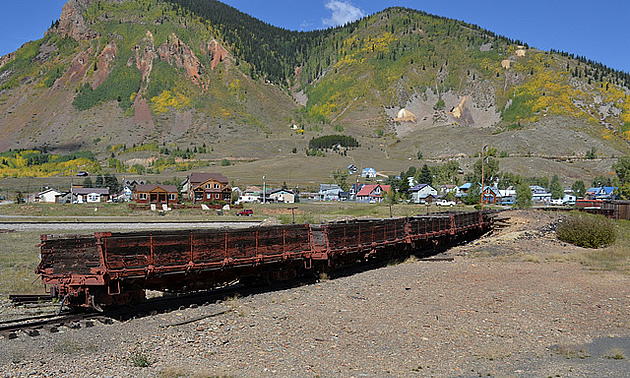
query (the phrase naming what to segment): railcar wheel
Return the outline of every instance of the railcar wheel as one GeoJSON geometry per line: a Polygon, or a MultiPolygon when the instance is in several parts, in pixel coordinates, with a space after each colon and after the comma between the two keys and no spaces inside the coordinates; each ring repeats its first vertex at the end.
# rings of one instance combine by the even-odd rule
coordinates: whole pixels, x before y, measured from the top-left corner
{"type": "Polygon", "coordinates": [[[90,296],[90,304],[91,308],[100,313],[106,312],[110,308],[111,304],[103,302],[103,298],[109,298],[104,289],[98,289],[94,294],[90,296]]]}
{"type": "Polygon", "coordinates": [[[128,292],[129,298],[129,302],[126,304],[130,307],[134,307],[138,305],[146,299],[144,289],[138,285],[134,284],[129,288],[128,292]]]}

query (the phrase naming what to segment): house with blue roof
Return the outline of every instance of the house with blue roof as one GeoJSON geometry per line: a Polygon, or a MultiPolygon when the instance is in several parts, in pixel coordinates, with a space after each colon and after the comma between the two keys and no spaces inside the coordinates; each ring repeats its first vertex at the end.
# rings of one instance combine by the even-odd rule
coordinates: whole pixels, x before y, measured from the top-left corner
{"type": "Polygon", "coordinates": [[[614,187],[594,187],[588,189],[585,195],[586,199],[607,200],[613,200],[618,198],[613,192],[618,188],[614,187]]]}

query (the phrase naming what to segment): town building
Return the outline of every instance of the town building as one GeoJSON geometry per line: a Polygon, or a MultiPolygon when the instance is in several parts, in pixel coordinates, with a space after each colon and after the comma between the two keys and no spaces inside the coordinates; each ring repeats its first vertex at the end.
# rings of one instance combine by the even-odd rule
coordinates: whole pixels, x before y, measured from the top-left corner
{"type": "Polygon", "coordinates": [[[410,189],[410,191],[412,194],[411,202],[418,204],[421,203],[433,203],[438,197],[438,190],[431,185],[427,184],[419,184],[410,189]]]}
{"type": "Polygon", "coordinates": [[[136,184],[132,192],[132,199],[138,204],[163,204],[172,205],[178,203],[178,191],[177,186],[173,185],[149,184],[136,184]]]}
{"type": "Polygon", "coordinates": [[[71,193],[72,199],[72,203],[94,203],[105,202],[109,201],[109,188],[95,188],[73,187],[71,193]]]}
{"type": "Polygon", "coordinates": [[[382,202],[384,198],[383,194],[391,191],[392,190],[390,185],[372,184],[364,185],[356,196],[356,202],[365,203],[378,203],[382,202]]]}
{"type": "Polygon", "coordinates": [[[227,178],[221,174],[217,173],[192,173],[182,182],[182,192],[186,199],[194,203],[207,203],[224,201],[223,202],[231,203],[232,191],[227,178]]]}
{"type": "Polygon", "coordinates": [[[45,190],[42,192],[38,193],[36,197],[39,203],[55,203],[59,202],[59,198],[63,195],[63,193],[55,189],[50,188],[50,189],[45,190]]]}

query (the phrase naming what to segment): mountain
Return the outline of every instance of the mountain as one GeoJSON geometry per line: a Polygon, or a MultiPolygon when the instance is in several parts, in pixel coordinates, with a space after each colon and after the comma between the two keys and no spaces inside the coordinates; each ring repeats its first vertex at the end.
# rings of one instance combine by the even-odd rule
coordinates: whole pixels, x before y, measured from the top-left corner
{"type": "Polygon", "coordinates": [[[396,173],[418,163],[418,156],[432,164],[455,158],[469,169],[484,144],[500,158],[502,170],[533,177],[557,173],[571,180],[610,173],[615,157],[630,154],[630,75],[567,53],[542,51],[475,26],[409,9],[391,8],[343,27],[304,33],[276,28],[217,1],[173,0],[68,0],[59,19],[40,40],[27,43],[16,52],[0,58],[0,150],[33,149],[59,154],[90,150],[106,167],[139,173],[190,169],[206,164],[224,164],[226,170],[248,178],[272,170],[290,180],[314,182],[328,178],[333,170],[349,165],[372,166],[385,173],[396,173]],[[359,147],[313,148],[312,139],[339,134],[352,137],[359,147]]]}

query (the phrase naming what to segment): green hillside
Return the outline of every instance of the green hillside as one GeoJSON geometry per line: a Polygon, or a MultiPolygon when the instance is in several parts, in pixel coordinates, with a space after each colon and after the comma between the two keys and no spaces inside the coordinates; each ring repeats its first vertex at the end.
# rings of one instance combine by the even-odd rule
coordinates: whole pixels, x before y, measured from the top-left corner
{"type": "MultiPolygon", "coordinates": [[[[570,179],[609,174],[616,157],[630,154],[630,75],[566,53],[543,51],[472,25],[410,9],[391,8],[343,27],[310,32],[296,32],[274,27],[217,1],[171,0],[86,1],[70,0],[69,6],[41,40],[31,42],[0,60],[0,111],[5,115],[0,122],[0,150],[38,150],[60,155],[89,150],[99,159],[101,169],[136,173],[180,171],[221,164],[227,172],[262,171],[277,163],[305,165],[300,174],[326,179],[334,169],[352,164],[375,166],[385,174],[408,169],[409,161],[420,156],[432,165],[456,157],[464,167],[471,166],[482,145],[489,145],[501,154],[503,169],[525,175],[549,175],[558,171],[570,179]],[[308,143],[334,134],[354,138],[358,147],[315,151],[308,143]],[[323,158],[316,166],[308,161],[323,158]]],[[[0,176],[17,176],[21,170],[1,171],[0,176]]],[[[55,174],[55,169],[47,167],[46,174],[55,174]]]]}

